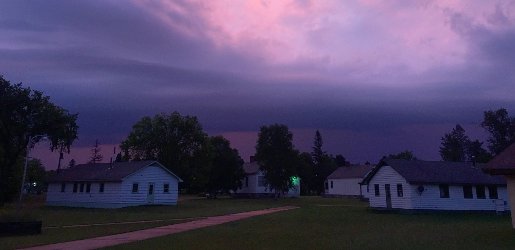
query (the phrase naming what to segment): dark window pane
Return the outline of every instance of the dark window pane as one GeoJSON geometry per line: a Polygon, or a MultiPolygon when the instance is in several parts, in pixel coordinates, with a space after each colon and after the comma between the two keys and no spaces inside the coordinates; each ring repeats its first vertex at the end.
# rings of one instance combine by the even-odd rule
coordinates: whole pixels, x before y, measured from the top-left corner
{"type": "Polygon", "coordinates": [[[398,197],[403,197],[403,189],[402,184],[397,184],[397,193],[398,197]]]}
{"type": "Polygon", "coordinates": [[[380,196],[380,193],[379,184],[374,184],[375,196],[380,196]]]}
{"type": "Polygon", "coordinates": [[[471,199],[473,198],[473,194],[472,187],[471,185],[465,185],[464,187],[463,185],[463,190],[464,198],[467,199],[471,199]]]}
{"type": "Polygon", "coordinates": [[[476,195],[477,199],[484,199],[486,198],[485,191],[485,186],[479,185],[477,186],[476,187],[476,195]]]}
{"type": "Polygon", "coordinates": [[[138,183],[133,183],[132,188],[132,193],[137,193],[138,191],[138,183]]]}
{"type": "Polygon", "coordinates": [[[99,188],[99,193],[103,193],[104,191],[104,183],[100,183],[99,188]]]}
{"type": "Polygon", "coordinates": [[[490,186],[488,187],[489,193],[489,198],[492,199],[498,199],[498,197],[497,186],[490,186]]]}
{"type": "Polygon", "coordinates": [[[447,185],[441,184],[443,185],[439,185],[440,193],[440,198],[448,198],[450,197],[449,192],[449,186],[447,185]]]}

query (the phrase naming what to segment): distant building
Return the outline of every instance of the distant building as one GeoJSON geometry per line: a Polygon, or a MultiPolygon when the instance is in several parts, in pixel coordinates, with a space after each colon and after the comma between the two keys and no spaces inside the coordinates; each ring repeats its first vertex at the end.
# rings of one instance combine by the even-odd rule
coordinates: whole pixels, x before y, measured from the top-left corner
{"type": "MultiPolygon", "coordinates": [[[[486,172],[493,175],[504,175],[507,183],[508,193],[510,206],[515,206],[515,144],[512,144],[502,152],[497,155],[489,162],[486,165],[483,169],[486,172]]],[[[512,221],[512,225],[515,229],[515,215],[513,209],[511,212],[512,221]]]]}
{"type": "Polygon", "coordinates": [[[159,204],[160,205],[173,205],[177,204],[178,196],[178,183],[183,181],[180,178],[156,161],[136,161],[132,162],[125,162],[86,164],[79,165],[66,169],[62,170],[54,176],[50,178],[48,188],[46,204],[52,206],[89,207],[100,208],[116,208],[130,206],[159,204]]]}
{"type": "MultiPolygon", "coordinates": [[[[238,197],[262,197],[273,196],[275,192],[272,190],[270,188],[266,183],[263,172],[259,168],[258,164],[251,156],[251,162],[244,163],[243,167],[245,172],[245,176],[242,181],[242,187],[237,190],[234,195],[238,197]]],[[[296,197],[300,196],[300,181],[301,181],[298,177],[292,176],[292,180],[295,185],[284,195],[288,197],[296,197]]]]}
{"type": "Polygon", "coordinates": [[[370,191],[369,202],[371,208],[378,209],[423,210],[483,211],[493,211],[502,212],[508,210],[506,182],[503,178],[491,176],[482,172],[480,168],[471,163],[459,162],[448,162],[408,160],[386,160],[375,168],[365,177],[363,184],[367,185],[370,191]]]}
{"type": "Polygon", "coordinates": [[[367,186],[360,184],[365,176],[372,170],[373,166],[369,165],[362,165],[358,166],[352,166],[340,167],[338,168],[326,178],[325,185],[325,195],[330,196],[347,196],[368,198],[367,186]]]}

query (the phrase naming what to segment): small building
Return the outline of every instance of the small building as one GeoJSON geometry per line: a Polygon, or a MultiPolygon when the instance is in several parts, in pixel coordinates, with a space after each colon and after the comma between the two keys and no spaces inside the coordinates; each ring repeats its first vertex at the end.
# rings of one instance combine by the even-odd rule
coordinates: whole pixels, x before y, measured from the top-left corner
{"type": "Polygon", "coordinates": [[[54,176],[50,177],[48,188],[46,204],[50,206],[88,207],[95,208],[117,208],[130,206],[147,205],[173,205],[177,204],[178,196],[178,183],[183,181],[178,177],[157,161],[134,161],[132,162],[124,162],[87,164],[83,164],[62,170],[54,176]]]}
{"type": "MultiPolygon", "coordinates": [[[[234,195],[238,197],[272,197],[275,193],[266,183],[263,172],[261,171],[258,162],[252,160],[253,158],[251,156],[251,162],[244,163],[243,167],[245,172],[245,176],[242,181],[242,187],[237,190],[234,195]]],[[[300,197],[300,180],[298,177],[292,176],[292,181],[294,185],[285,195],[287,197],[300,197]]]]}
{"type": "Polygon", "coordinates": [[[367,186],[360,184],[365,176],[372,170],[373,166],[369,165],[360,165],[356,166],[347,166],[338,168],[326,178],[325,187],[325,196],[342,196],[357,197],[368,198],[367,186]]]}
{"type": "Polygon", "coordinates": [[[489,175],[482,172],[479,166],[475,166],[471,163],[461,162],[453,162],[406,160],[395,160],[391,159],[384,161],[370,172],[363,180],[363,184],[367,185],[370,191],[369,200],[370,207],[374,209],[425,210],[483,211],[492,211],[503,212],[508,210],[506,182],[503,178],[489,175]]]}
{"type": "MultiPolygon", "coordinates": [[[[507,148],[502,152],[497,155],[490,161],[486,165],[483,169],[486,172],[492,175],[501,175],[505,177],[507,184],[508,193],[509,201],[510,206],[515,206],[515,143],[507,148]]],[[[515,228],[515,215],[513,209],[511,212],[512,224],[513,228],[515,228]]]]}

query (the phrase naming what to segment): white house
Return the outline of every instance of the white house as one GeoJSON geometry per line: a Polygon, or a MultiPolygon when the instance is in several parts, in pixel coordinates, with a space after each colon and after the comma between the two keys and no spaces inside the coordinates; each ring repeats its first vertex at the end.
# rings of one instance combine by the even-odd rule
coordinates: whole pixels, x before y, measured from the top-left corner
{"type": "Polygon", "coordinates": [[[485,211],[492,211],[503,212],[510,209],[507,200],[506,181],[500,177],[488,175],[482,172],[480,168],[471,163],[461,162],[446,162],[430,161],[386,160],[374,169],[364,178],[363,184],[367,185],[370,191],[369,202],[371,208],[378,209],[423,210],[485,211]]]}
{"type": "Polygon", "coordinates": [[[352,166],[340,167],[338,168],[326,178],[325,187],[325,196],[344,196],[361,197],[368,198],[367,186],[360,184],[364,177],[372,170],[373,166],[369,165],[364,165],[360,166],[352,166]]]}
{"type": "MultiPolygon", "coordinates": [[[[487,164],[482,170],[493,175],[502,175],[506,178],[508,191],[509,202],[510,206],[515,206],[515,143],[508,147],[502,152],[498,154],[490,161],[487,164]]],[[[511,213],[512,223],[512,227],[515,228],[515,211],[512,210],[511,213]]]]}
{"type": "MultiPolygon", "coordinates": [[[[265,181],[263,172],[259,168],[259,164],[255,161],[251,161],[243,165],[244,170],[246,175],[242,181],[242,187],[237,190],[234,194],[235,196],[244,197],[260,197],[273,196],[275,192],[269,188],[265,181]]],[[[292,176],[292,181],[294,185],[288,192],[285,196],[290,197],[296,197],[300,196],[300,180],[298,177],[292,176]]]]}
{"type": "Polygon", "coordinates": [[[48,188],[46,204],[50,206],[61,206],[107,208],[115,208],[131,206],[156,204],[163,205],[173,205],[177,204],[178,196],[178,183],[183,181],[181,179],[157,161],[135,161],[133,162],[126,162],[83,164],[62,170],[50,179],[48,188]]]}

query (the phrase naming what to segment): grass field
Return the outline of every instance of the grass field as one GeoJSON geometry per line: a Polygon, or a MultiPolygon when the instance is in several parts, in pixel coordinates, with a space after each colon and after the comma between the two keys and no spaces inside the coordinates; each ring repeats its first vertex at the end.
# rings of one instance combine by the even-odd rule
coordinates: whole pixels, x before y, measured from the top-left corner
{"type": "Polygon", "coordinates": [[[44,229],[43,235],[18,237],[0,238],[0,249],[4,249],[104,235],[173,223],[172,219],[215,215],[287,205],[297,205],[299,209],[261,216],[216,226],[119,246],[114,248],[130,249],[359,249],[515,249],[515,232],[511,227],[509,215],[499,216],[491,214],[418,214],[414,215],[396,214],[380,214],[369,211],[365,203],[350,199],[330,199],[315,197],[304,197],[299,199],[269,200],[222,199],[216,200],[184,200],[176,207],[140,207],[114,210],[55,208],[32,208],[44,219],[44,226],[125,221],[162,219],[169,221],[113,226],[99,226],[79,228],[62,228],[44,229]]]}

